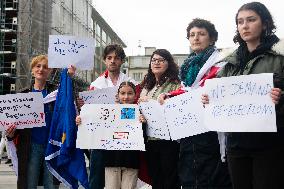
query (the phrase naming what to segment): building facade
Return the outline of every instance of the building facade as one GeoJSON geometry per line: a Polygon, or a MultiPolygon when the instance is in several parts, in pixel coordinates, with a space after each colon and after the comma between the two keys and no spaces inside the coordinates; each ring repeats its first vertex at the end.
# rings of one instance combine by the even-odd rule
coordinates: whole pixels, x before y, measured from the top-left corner
{"type": "Polygon", "coordinates": [[[14,0],[1,0],[0,5],[0,95],[12,92],[14,92],[16,88],[15,81],[16,83],[16,75],[17,45],[17,18],[18,6],[18,2],[14,0]]]}
{"type": "MultiPolygon", "coordinates": [[[[49,35],[72,35],[80,37],[88,37],[96,39],[96,52],[94,66],[94,70],[88,71],[79,71],[78,76],[83,80],[87,82],[91,82],[104,71],[104,66],[102,58],[102,52],[104,47],[111,43],[117,43],[125,47],[124,43],[94,8],[90,0],[5,0],[1,0],[0,9],[1,14],[0,33],[0,94],[14,93],[30,85],[32,77],[29,67],[30,62],[33,57],[39,54],[47,54],[48,48],[48,43],[49,35]]],[[[51,78],[53,81],[58,72],[55,72],[51,78]]]]}
{"type": "Polygon", "coordinates": [[[92,12],[92,16],[94,32],[94,37],[96,41],[95,58],[95,64],[93,72],[94,73],[93,78],[93,80],[97,77],[103,72],[104,72],[106,68],[104,63],[103,62],[103,51],[106,46],[110,44],[118,44],[125,48],[126,46],[125,44],[109,25],[96,10],[93,7],[92,12]]]}

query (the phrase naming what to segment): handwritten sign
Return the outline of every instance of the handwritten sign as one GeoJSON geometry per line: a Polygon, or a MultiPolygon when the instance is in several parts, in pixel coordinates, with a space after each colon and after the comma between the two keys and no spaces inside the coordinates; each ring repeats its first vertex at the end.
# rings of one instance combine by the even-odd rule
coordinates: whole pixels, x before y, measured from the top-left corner
{"type": "Polygon", "coordinates": [[[37,127],[45,126],[45,120],[44,111],[43,98],[42,93],[38,92],[34,92],[30,93],[23,93],[4,95],[0,95],[0,129],[3,130],[7,129],[10,125],[16,125],[18,130],[19,129],[37,127]]]}
{"type": "Polygon", "coordinates": [[[107,88],[99,89],[88,91],[81,92],[79,93],[79,97],[84,100],[85,104],[114,104],[116,99],[115,96],[117,93],[117,87],[109,87],[107,88]]]}
{"type": "Polygon", "coordinates": [[[82,70],[92,70],[94,63],[95,44],[95,40],[92,38],[79,38],[74,36],[54,35],[50,35],[49,38],[49,46],[48,51],[49,67],[52,68],[66,68],[70,65],[73,65],[82,70]]]}
{"type": "Polygon", "coordinates": [[[206,127],[213,131],[228,132],[277,132],[276,123],[275,106],[270,96],[270,92],[273,87],[273,74],[267,73],[259,74],[239,76],[206,80],[205,87],[206,92],[209,96],[210,103],[206,106],[204,119],[206,127]]]}
{"type": "Polygon", "coordinates": [[[185,93],[169,99],[164,105],[165,115],[166,120],[170,132],[171,140],[175,140],[191,136],[196,135],[207,132],[209,130],[203,125],[203,120],[204,110],[202,102],[201,104],[202,87],[197,89],[190,90],[185,93]]]}
{"type": "Polygon", "coordinates": [[[157,101],[153,100],[149,100],[148,102],[141,102],[139,105],[139,107],[142,113],[147,121],[147,136],[148,136],[161,139],[170,140],[170,136],[169,131],[164,113],[164,107],[160,105],[157,101]]]}
{"type": "Polygon", "coordinates": [[[76,144],[77,148],[86,149],[94,149],[117,150],[140,150],[145,151],[145,146],[143,136],[142,124],[140,123],[138,118],[139,114],[139,110],[137,105],[109,104],[86,104],[82,107],[80,115],[82,122],[78,129],[77,138],[76,144]]]}

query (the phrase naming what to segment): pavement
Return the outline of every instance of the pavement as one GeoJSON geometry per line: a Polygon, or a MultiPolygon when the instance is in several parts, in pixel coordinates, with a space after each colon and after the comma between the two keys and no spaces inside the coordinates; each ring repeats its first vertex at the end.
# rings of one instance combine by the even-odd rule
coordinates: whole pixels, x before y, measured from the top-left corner
{"type": "Polygon", "coordinates": [[[3,189],[16,189],[17,187],[16,183],[17,179],[15,174],[11,166],[10,168],[8,164],[4,164],[6,160],[2,160],[1,164],[0,165],[0,188],[3,189]]]}
{"type": "MultiPolygon", "coordinates": [[[[15,174],[11,167],[9,165],[5,164],[4,164],[6,160],[2,160],[2,163],[0,165],[0,189],[17,189],[17,187],[16,183],[17,179],[15,174]]],[[[138,189],[151,189],[151,186],[147,185],[143,185],[142,183],[138,182],[138,189]]],[[[61,183],[60,188],[61,189],[62,189],[66,188],[61,183]]],[[[42,188],[44,187],[38,187],[38,189],[42,188]]],[[[84,187],[78,187],[81,189],[84,187]]]]}

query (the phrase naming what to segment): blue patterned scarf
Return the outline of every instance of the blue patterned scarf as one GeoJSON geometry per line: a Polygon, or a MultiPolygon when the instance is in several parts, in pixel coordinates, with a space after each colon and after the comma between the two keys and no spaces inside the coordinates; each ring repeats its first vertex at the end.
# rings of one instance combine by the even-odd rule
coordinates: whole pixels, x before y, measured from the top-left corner
{"type": "Polygon", "coordinates": [[[205,63],[215,50],[215,46],[209,46],[209,47],[200,53],[199,54],[193,53],[192,52],[184,62],[181,67],[180,72],[180,78],[183,83],[186,87],[190,87],[194,82],[200,70],[205,63]]]}

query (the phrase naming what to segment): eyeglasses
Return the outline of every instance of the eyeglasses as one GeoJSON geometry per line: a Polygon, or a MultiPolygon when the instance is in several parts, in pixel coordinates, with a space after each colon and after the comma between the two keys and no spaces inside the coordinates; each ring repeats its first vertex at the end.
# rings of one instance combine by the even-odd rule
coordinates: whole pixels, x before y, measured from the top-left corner
{"type": "Polygon", "coordinates": [[[163,58],[158,59],[152,58],[151,60],[151,64],[156,64],[158,61],[159,65],[161,63],[165,63],[166,60],[163,58]]]}

